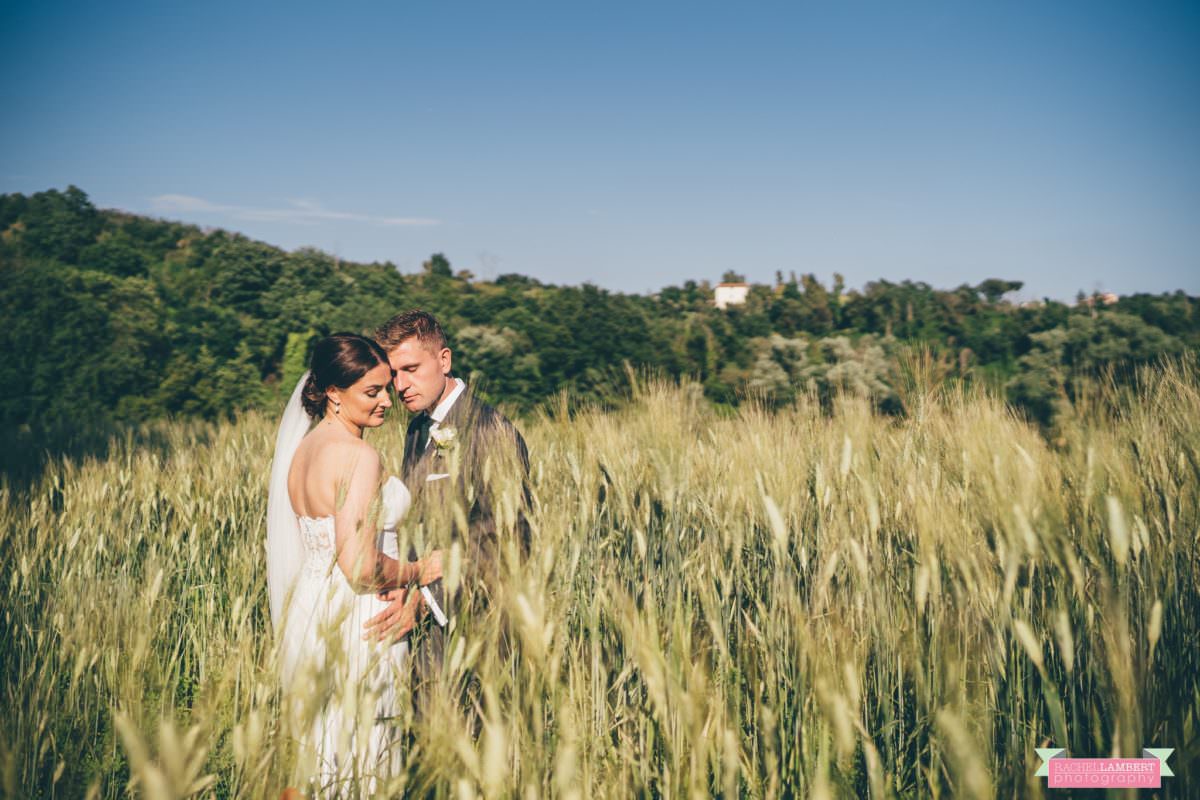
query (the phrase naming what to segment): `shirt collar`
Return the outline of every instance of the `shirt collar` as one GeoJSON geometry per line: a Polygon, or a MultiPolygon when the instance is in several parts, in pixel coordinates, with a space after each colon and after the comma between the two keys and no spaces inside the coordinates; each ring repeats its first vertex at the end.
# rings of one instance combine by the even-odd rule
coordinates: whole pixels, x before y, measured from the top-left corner
{"type": "Polygon", "coordinates": [[[443,422],[448,413],[458,398],[466,388],[466,384],[463,380],[456,378],[452,378],[456,385],[450,394],[437,405],[433,411],[429,415],[433,423],[439,423],[443,422]]]}

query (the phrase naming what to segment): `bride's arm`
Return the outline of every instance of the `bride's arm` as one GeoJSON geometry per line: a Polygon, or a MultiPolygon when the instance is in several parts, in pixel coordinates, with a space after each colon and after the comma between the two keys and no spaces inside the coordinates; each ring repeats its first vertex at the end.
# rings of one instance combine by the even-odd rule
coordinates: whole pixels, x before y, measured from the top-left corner
{"type": "Polygon", "coordinates": [[[400,563],[381,553],[376,546],[376,515],[373,511],[382,474],[379,454],[365,442],[354,446],[347,477],[343,483],[345,493],[340,499],[334,520],[338,566],[355,592],[361,594],[371,593],[401,585],[400,563]]]}
{"type": "Polygon", "coordinates": [[[378,452],[365,443],[356,448],[343,500],[335,514],[335,539],[339,566],[353,590],[359,594],[375,593],[419,582],[423,585],[441,577],[441,551],[436,551],[425,559],[413,562],[400,562],[380,552],[376,545],[378,527],[378,490],[382,476],[382,469],[378,452]]]}

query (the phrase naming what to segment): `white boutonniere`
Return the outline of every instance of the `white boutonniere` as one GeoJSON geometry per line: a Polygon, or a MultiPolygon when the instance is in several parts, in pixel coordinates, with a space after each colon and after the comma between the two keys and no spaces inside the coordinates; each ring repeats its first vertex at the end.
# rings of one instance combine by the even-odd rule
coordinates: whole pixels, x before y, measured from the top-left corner
{"type": "Polygon", "coordinates": [[[454,447],[457,442],[457,432],[454,427],[440,425],[431,429],[429,434],[438,452],[445,452],[454,447]]]}

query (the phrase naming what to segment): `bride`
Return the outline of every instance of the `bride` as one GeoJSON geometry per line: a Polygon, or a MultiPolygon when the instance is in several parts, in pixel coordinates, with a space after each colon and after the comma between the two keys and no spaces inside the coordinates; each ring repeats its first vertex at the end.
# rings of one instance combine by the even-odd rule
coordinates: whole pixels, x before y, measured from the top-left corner
{"type": "MultiPolygon", "coordinates": [[[[415,562],[398,561],[395,526],[411,504],[408,490],[398,477],[384,477],[378,452],[363,440],[364,429],[381,425],[391,401],[387,390],[393,376],[385,352],[372,340],[353,334],[334,334],[316,344],[309,371],[294,390],[280,424],[270,486],[267,534],[267,569],[271,615],[279,646],[281,674],[291,721],[298,731],[319,792],[343,793],[354,780],[369,793],[374,786],[374,776],[390,772],[395,749],[388,719],[400,712],[397,685],[408,644],[366,640],[362,624],[388,606],[375,593],[429,583],[441,578],[441,551],[415,562]]],[[[410,616],[416,613],[416,592],[407,607],[410,616]]]]}

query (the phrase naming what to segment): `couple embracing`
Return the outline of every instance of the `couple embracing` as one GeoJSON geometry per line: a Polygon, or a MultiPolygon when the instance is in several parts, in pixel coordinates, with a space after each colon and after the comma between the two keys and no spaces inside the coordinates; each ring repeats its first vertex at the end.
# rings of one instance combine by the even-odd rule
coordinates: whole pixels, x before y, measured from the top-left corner
{"type": "Polygon", "coordinates": [[[270,484],[267,545],[268,589],[289,719],[301,747],[303,770],[319,793],[371,792],[377,779],[399,768],[395,719],[410,706],[417,714],[428,713],[428,697],[442,670],[447,637],[462,633],[464,619],[487,613],[505,559],[520,561],[528,551],[528,460],[524,441],[513,425],[451,374],[452,354],[440,324],[426,311],[410,311],[392,318],[371,337],[337,333],[316,343],[308,372],[294,390],[280,424],[270,484]],[[363,437],[364,430],[381,426],[391,405],[391,389],[413,415],[406,434],[401,476],[385,476],[380,455],[363,437]]]}

